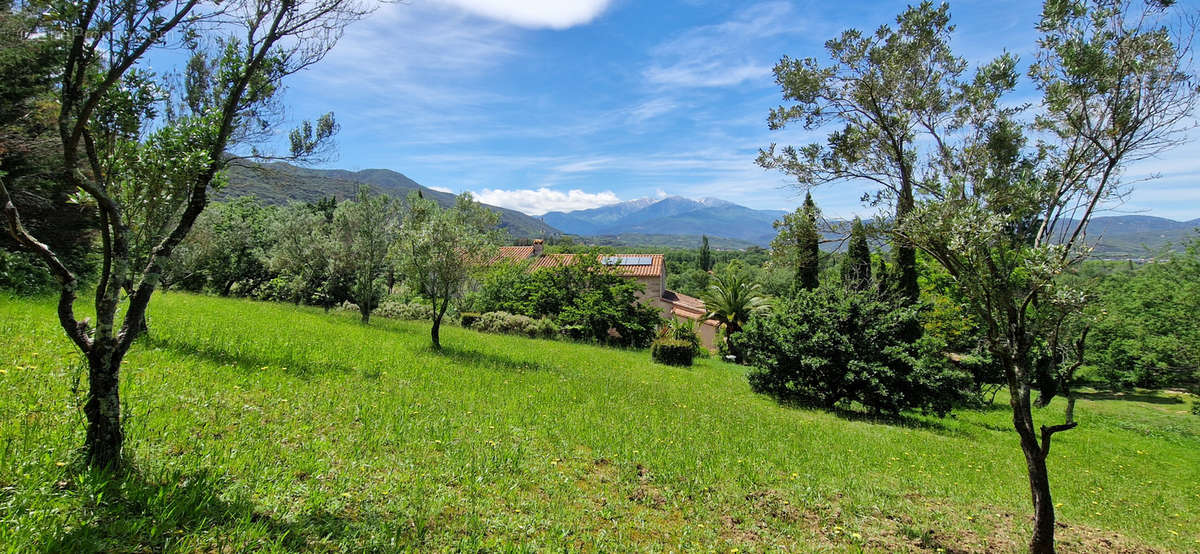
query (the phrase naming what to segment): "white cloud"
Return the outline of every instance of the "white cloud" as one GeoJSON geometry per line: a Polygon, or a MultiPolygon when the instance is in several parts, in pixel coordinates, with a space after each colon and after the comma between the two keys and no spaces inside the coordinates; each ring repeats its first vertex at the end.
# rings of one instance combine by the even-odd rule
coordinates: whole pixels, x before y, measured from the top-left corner
{"type": "Polygon", "coordinates": [[[442,0],[445,2],[459,7],[473,14],[527,28],[549,28],[559,30],[590,22],[603,13],[612,0],[442,0]]]}
{"type": "Polygon", "coordinates": [[[767,2],[752,6],[739,13],[732,19],[723,23],[692,28],[655,47],[652,52],[655,61],[642,74],[652,84],[669,87],[723,87],[737,85],[747,81],[770,82],[765,77],[771,73],[771,61],[752,54],[758,51],[754,46],[761,40],[782,34],[803,31],[795,22],[803,20],[794,15],[791,5],[785,2],[767,2]]]}
{"type": "Polygon", "coordinates": [[[620,202],[619,198],[610,190],[592,194],[578,189],[563,192],[543,187],[535,190],[527,189],[504,190],[498,189],[483,189],[474,195],[477,200],[484,203],[516,210],[531,215],[541,215],[550,211],[569,211],[593,208],[620,202]]]}
{"type": "Polygon", "coordinates": [[[439,186],[428,186],[428,188],[435,191],[454,194],[453,190],[447,187],[439,186]]]}

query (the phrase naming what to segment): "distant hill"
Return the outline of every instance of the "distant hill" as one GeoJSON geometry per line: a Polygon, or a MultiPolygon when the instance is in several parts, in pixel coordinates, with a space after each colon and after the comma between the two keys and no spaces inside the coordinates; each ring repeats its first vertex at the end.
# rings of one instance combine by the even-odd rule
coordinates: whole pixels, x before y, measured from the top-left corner
{"type": "Polygon", "coordinates": [[[766,246],[775,234],[772,223],[787,212],[776,210],[756,210],[714,198],[695,200],[677,196],[672,196],[660,199],[640,199],[592,209],[567,212],[549,212],[541,217],[544,222],[568,234],[591,236],[619,236],[628,238],[634,235],[675,235],[697,237],[704,235],[736,240],[752,245],[766,246]]]}
{"type": "Polygon", "coordinates": [[[1159,217],[1140,215],[1095,217],[1088,226],[1088,241],[1097,244],[1094,256],[1104,258],[1140,258],[1154,255],[1169,246],[1178,250],[1200,226],[1200,218],[1182,222],[1159,217]]]}
{"type": "MultiPolygon", "coordinates": [[[[283,163],[235,165],[228,170],[228,185],[214,195],[216,200],[252,195],[269,204],[285,204],[291,202],[312,202],[324,197],[333,196],[340,200],[351,197],[356,193],[360,184],[368,185],[374,192],[387,194],[397,198],[405,198],[412,190],[421,190],[424,197],[436,200],[441,206],[451,206],[456,195],[431,189],[416,182],[401,173],[384,169],[370,169],[359,171],[310,169],[283,163]]],[[[558,230],[537,219],[517,211],[493,206],[486,206],[500,215],[500,226],[516,238],[525,238],[551,236],[561,234],[558,230]]]]}
{"type": "MultiPolygon", "coordinates": [[[[547,213],[542,217],[545,222],[569,234],[580,235],[583,243],[616,246],[644,246],[685,247],[699,244],[700,236],[707,235],[714,247],[740,249],[752,246],[768,247],[776,232],[771,224],[787,212],[776,210],[755,210],[726,201],[710,198],[695,200],[674,196],[661,199],[642,199],[586,210],[547,213]]],[[[1200,219],[1182,222],[1159,217],[1140,215],[1094,217],[1088,228],[1088,241],[1096,246],[1094,256],[1100,258],[1142,258],[1156,255],[1166,248],[1179,248],[1200,226],[1200,219]]],[[[834,250],[843,246],[838,233],[825,233],[822,250],[834,250]]],[[[829,221],[835,227],[847,228],[842,221],[829,221]]]]}

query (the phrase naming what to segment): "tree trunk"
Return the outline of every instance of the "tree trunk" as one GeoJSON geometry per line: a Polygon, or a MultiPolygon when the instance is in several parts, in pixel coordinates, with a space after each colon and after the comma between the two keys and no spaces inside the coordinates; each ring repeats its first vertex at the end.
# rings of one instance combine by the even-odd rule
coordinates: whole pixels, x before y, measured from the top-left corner
{"type": "Polygon", "coordinates": [[[434,306],[435,310],[433,319],[433,323],[431,327],[431,338],[434,349],[439,350],[441,349],[439,333],[441,322],[448,307],[449,300],[446,300],[442,305],[440,309],[437,308],[437,304],[435,299],[434,306]]]}
{"type": "Polygon", "coordinates": [[[1046,554],[1055,552],[1055,516],[1047,470],[1045,462],[1045,457],[1040,455],[1040,451],[1031,452],[1023,448],[1026,458],[1032,498],[1034,509],[1033,532],[1029,546],[1030,552],[1034,554],[1046,554]]]}
{"type": "Polygon", "coordinates": [[[120,359],[110,351],[106,353],[99,346],[88,356],[89,368],[89,392],[84,408],[87,424],[85,446],[88,464],[92,467],[115,469],[120,465],[123,436],[120,418],[121,410],[119,395],[119,375],[120,359]]]}
{"type": "MultiPolygon", "coordinates": [[[[897,296],[905,305],[914,305],[919,299],[919,288],[916,257],[916,248],[902,240],[894,240],[893,244],[896,252],[897,280],[895,284],[897,296]]],[[[909,213],[913,211],[915,204],[911,182],[906,179],[903,183],[896,206],[896,226],[900,225],[909,213]]]]}
{"type": "Polygon", "coordinates": [[[1047,452],[1045,447],[1039,443],[1032,416],[1029,386],[1019,384],[1016,390],[1010,388],[1011,394],[1010,404],[1013,410],[1013,422],[1020,439],[1021,446],[1026,462],[1034,513],[1033,524],[1033,533],[1029,545],[1030,552],[1034,554],[1055,553],[1055,516],[1047,468],[1045,463],[1047,452]]]}
{"type": "Polygon", "coordinates": [[[370,312],[371,311],[360,305],[360,309],[361,319],[362,324],[369,324],[370,312]]]}
{"type": "Polygon", "coordinates": [[[223,297],[227,297],[230,295],[232,287],[236,281],[234,280],[229,280],[224,286],[221,295],[223,297]]]}

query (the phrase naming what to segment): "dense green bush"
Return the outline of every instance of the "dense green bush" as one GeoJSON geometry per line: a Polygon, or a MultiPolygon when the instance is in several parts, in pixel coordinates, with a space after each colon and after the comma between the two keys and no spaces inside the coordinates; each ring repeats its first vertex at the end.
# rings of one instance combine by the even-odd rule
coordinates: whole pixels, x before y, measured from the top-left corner
{"type": "Polygon", "coordinates": [[[54,289],[57,283],[45,265],[35,260],[32,256],[0,249],[0,290],[5,290],[21,295],[33,295],[46,292],[54,289]]]}
{"type": "Polygon", "coordinates": [[[963,398],[963,391],[969,387],[970,377],[949,364],[938,342],[924,338],[914,340],[914,326],[919,326],[917,310],[883,301],[874,292],[852,292],[833,287],[823,287],[813,291],[798,291],[793,298],[783,301],[769,314],[754,317],[741,332],[730,339],[753,368],[748,378],[754,389],[781,399],[832,408],[837,405],[857,402],[870,411],[895,414],[907,408],[943,414],[963,398]]]}
{"type": "Polygon", "coordinates": [[[637,301],[637,294],[643,287],[636,282],[622,277],[599,264],[594,254],[578,254],[572,264],[528,272],[522,264],[501,264],[482,278],[478,288],[466,303],[470,310],[484,312],[502,311],[534,318],[551,318],[565,336],[578,340],[594,341],[626,346],[644,347],[649,345],[661,320],[657,309],[637,301]]]}
{"type": "Polygon", "coordinates": [[[681,366],[691,366],[696,351],[694,345],[687,341],[668,338],[661,338],[654,341],[651,346],[651,353],[652,359],[656,362],[668,365],[681,366]]]}
{"type": "Polygon", "coordinates": [[[536,319],[523,315],[504,312],[489,312],[481,315],[471,325],[472,329],[485,332],[520,335],[535,338],[552,338],[559,333],[559,328],[555,323],[547,318],[536,319]]]}
{"type": "Polygon", "coordinates": [[[471,328],[475,322],[479,320],[481,314],[477,312],[462,312],[460,318],[460,323],[462,327],[467,328],[471,328]]]}
{"type": "Polygon", "coordinates": [[[672,318],[659,327],[656,341],[667,339],[685,342],[690,345],[695,353],[699,354],[703,350],[698,332],[698,328],[697,323],[693,320],[672,318]]]}

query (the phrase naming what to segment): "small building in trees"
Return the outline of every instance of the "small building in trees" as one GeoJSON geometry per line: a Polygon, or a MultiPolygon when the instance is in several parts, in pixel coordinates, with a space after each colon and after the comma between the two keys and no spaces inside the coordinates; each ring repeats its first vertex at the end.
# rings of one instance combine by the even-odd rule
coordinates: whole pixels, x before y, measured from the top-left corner
{"type": "MultiPolygon", "coordinates": [[[[703,300],[666,289],[666,265],[661,254],[600,254],[597,259],[601,266],[610,268],[619,275],[634,280],[643,286],[638,298],[660,309],[664,318],[673,319],[685,319],[695,321],[703,345],[707,348],[715,348],[718,322],[704,318],[707,313],[703,300]]],[[[503,246],[491,263],[508,262],[528,263],[526,271],[533,272],[542,269],[574,264],[577,254],[545,253],[543,240],[537,239],[529,246],[503,246]]]]}

